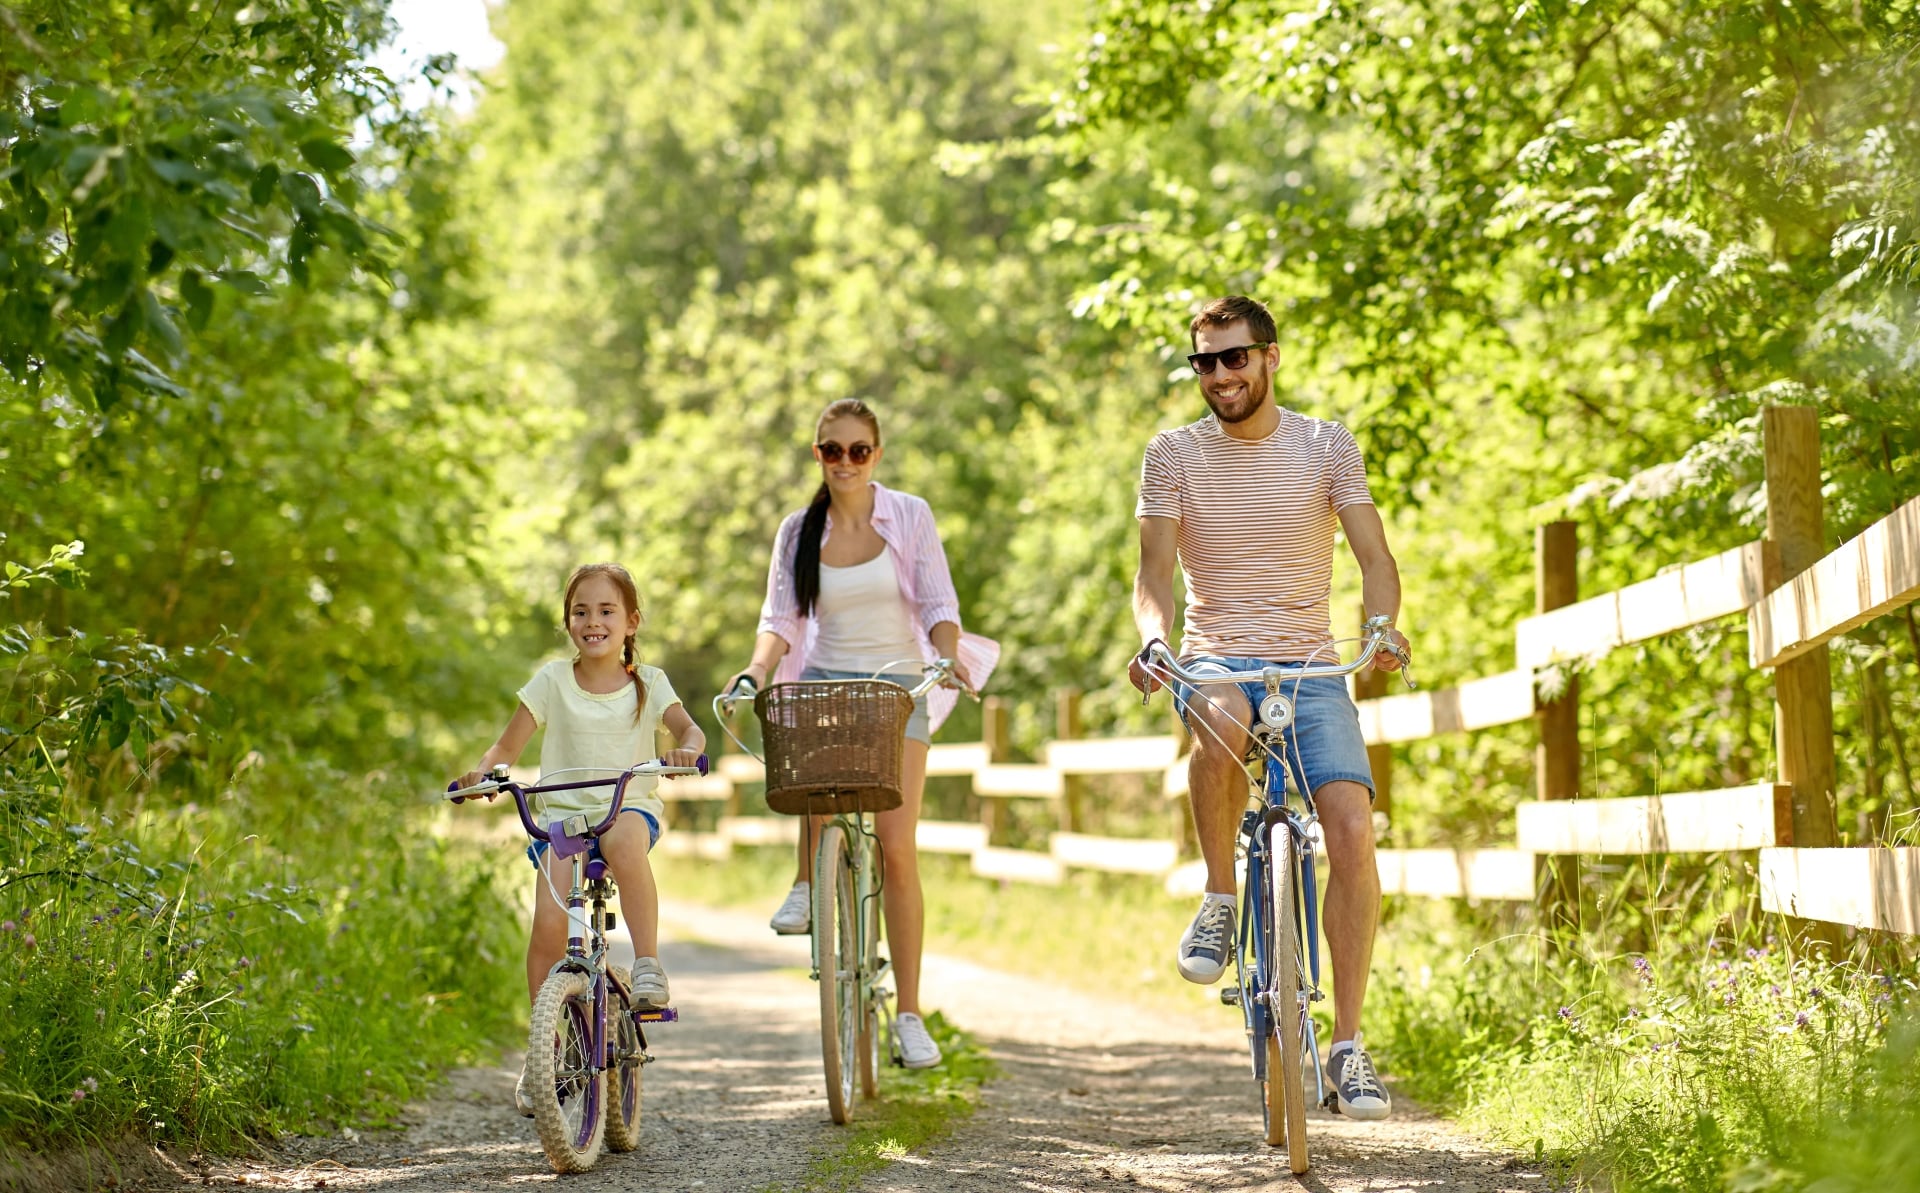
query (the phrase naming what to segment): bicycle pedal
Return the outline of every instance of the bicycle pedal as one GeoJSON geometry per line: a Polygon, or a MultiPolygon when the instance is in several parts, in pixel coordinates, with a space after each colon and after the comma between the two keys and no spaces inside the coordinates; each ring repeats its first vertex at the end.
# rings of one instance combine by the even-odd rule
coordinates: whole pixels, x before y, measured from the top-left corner
{"type": "Polygon", "coordinates": [[[637,1022],[646,1023],[671,1022],[677,1022],[678,1018],[677,1008],[667,1007],[663,1008],[643,1008],[634,1012],[634,1016],[637,1022]]]}
{"type": "Polygon", "coordinates": [[[1238,986],[1229,986],[1221,989],[1218,993],[1219,1000],[1223,1005],[1234,1006],[1240,1005],[1241,999],[1241,992],[1238,986]]]}

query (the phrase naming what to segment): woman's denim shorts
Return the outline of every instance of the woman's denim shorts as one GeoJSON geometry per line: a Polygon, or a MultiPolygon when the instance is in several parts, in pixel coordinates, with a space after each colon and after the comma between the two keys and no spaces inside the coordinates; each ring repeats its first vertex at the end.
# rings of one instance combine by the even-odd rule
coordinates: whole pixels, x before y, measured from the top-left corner
{"type": "MultiPolygon", "coordinates": [[[[910,691],[922,680],[919,674],[885,674],[876,677],[870,673],[828,670],[808,665],[802,672],[801,681],[846,680],[867,680],[876,678],[897,684],[910,691]]],[[[924,694],[916,699],[905,730],[905,738],[930,745],[931,735],[928,699],[924,694]]]]}
{"type": "MultiPolygon", "coordinates": [[[[1322,676],[1303,679],[1284,678],[1279,691],[1295,703],[1295,721],[1281,732],[1290,778],[1301,789],[1316,792],[1329,782],[1350,781],[1364,785],[1373,794],[1373,781],[1357,711],[1343,678],[1322,676]]],[[[1298,662],[1278,663],[1247,657],[1198,656],[1184,664],[1187,670],[1227,673],[1277,667],[1291,671],[1306,665],[1298,662]]],[[[1255,717],[1267,690],[1262,681],[1237,683],[1255,717]]],[[[1184,722],[1193,689],[1189,684],[1176,683],[1176,705],[1184,722]]],[[[1209,691],[1221,691],[1221,685],[1206,685],[1209,691]]]]}

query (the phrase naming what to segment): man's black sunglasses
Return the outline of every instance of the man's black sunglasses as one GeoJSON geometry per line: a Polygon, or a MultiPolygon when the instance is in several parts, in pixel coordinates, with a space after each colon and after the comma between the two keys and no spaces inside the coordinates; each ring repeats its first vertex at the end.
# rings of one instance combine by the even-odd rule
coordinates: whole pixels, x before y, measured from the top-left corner
{"type": "Polygon", "coordinates": [[[843,458],[850,458],[851,462],[857,466],[865,465],[871,459],[875,449],[873,444],[858,442],[846,447],[833,440],[814,444],[822,462],[828,465],[838,464],[843,458]]]}
{"type": "Polygon", "coordinates": [[[1251,344],[1224,349],[1217,352],[1190,354],[1187,358],[1195,373],[1204,376],[1213,373],[1216,362],[1235,371],[1245,366],[1252,351],[1272,346],[1271,342],[1256,342],[1251,344]]]}

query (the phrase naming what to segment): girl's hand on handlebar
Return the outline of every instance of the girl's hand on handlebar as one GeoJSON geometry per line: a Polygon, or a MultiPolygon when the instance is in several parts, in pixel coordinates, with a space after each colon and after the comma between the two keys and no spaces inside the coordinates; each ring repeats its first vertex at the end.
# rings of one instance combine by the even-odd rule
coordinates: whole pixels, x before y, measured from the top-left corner
{"type": "MultiPolygon", "coordinates": [[[[454,780],[449,790],[458,790],[470,788],[490,780],[490,775],[485,771],[478,769],[473,769],[454,780]]],[[[496,797],[497,792],[488,792],[485,797],[490,801],[496,797]]]]}
{"type": "MultiPolygon", "coordinates": [[[[688,749],[677,749],[666,752],[660,759],[661,763],[670,767],[698,767],[701,756],[700,751],[688,749]]],[[[666,775],[666,780],[670,782],[679,777],[674,775],[666,775]]]]}

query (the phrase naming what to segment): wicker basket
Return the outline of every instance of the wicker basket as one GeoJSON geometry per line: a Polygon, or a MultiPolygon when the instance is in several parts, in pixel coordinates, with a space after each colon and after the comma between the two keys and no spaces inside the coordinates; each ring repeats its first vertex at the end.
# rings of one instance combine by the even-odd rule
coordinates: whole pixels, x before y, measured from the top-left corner
{"type": "Polygon", "coordinates": [[[762,725],[766,759],[766,799],[773,812],[796,815],[887,811],[901,805],[901,761],[905,730],[915,703],[904,688],[882,680],[783,683],[763,690],[754,703],[762,725]]]}

